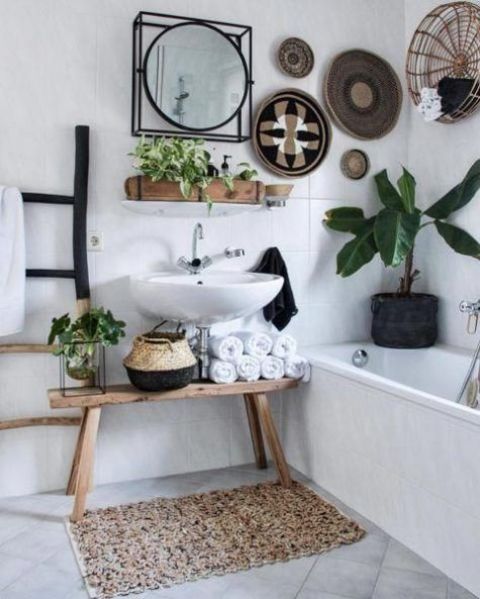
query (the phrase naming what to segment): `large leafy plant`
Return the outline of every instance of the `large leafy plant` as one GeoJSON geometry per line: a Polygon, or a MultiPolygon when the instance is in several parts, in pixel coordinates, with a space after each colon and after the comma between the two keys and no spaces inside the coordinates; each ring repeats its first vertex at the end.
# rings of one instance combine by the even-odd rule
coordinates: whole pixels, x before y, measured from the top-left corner
{"type": "Polygon", "coordinates": [[[426,210],[422,211],[415,206],[415,178],[404,168],[396,187],[390,182],[386,169],[376,175],[375,180],[379,198],[383,206],[376,216],[366,218],[362,209],[354,207],[341,207],[326,212],[324,222],[332,230],[349,233],[354,236],[337,255],[337,273],[343,277],[348,277],[370,262],[378,251],[385,266],[397,267],[404,263],[404,274],[401,278],[398,293],[402,295],[410,295],[413,283],[420,273],[413,266],[414,245],[418,233],[427,226],[434,226],[440,235],[451,248],[458,253],[480,259],[480,244],[466,231],[446,221],[451,214],[467,205],[480,187],[480,159],[471,167],[462,181],[426,210]]]}
{"type": "Polygon", "coordinates": [[[96,369],[95,358],[98,343],[106,347],[118,344],[120,338],[125,336],[124,329],[127,323],[115,319],[110,310],[106,311],[102,308],[94,308],[73,321],[67,313],[58,318],[53,318],[48,340],[48,344],[53,344],[56,339],[58,344],[54,351],[55,355],[64,355],[66,360],[68,373],[72,378],[83,380],[93,375],[96,369]]]}
{"type": "MultiPolygon", "coordinates": [[[[202,190],[202,197],[210,203],[210,199],[205,191],[214,178],[208,175],[211,155],[204,147],[204,139],[166,138],[162,137],[150,140],[142,137],[134,150],[130,155],[134,156],[133,166],[145,175],[150,177],[154,182],[162,180],[177,182],[184,198],[189,198],[195,186],[202,190]]],[[[252,169],[248,163],[244,162],[237,165],[243,169],[236,175],[219,175],[226,187],[229,191],[234,191],[234,179],[250,180],[258,174],[256,170],[252,169]]]]}

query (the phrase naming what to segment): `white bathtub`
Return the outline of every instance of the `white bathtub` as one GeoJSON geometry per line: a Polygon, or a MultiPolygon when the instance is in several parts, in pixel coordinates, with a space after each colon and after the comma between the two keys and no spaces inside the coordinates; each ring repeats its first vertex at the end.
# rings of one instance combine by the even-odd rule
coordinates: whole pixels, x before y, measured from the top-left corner
{"type": "Polygon", "coordinates": [[[312,363],[312,381],[298,391],[289,393],[284,404],[284,441],[289,462],[352,507],[373,521],[475,594],[480,595],[480,427],[480,412],[454,402],[469,365],[472,352],[444,346],[421,350],[395,350],[380,348],[370,343],[347,344],[309,347],[304,353],[312,363]],[[354,367],[351,359],[355,349],[365,349],[370,357],[365,368],[354,367]]]}

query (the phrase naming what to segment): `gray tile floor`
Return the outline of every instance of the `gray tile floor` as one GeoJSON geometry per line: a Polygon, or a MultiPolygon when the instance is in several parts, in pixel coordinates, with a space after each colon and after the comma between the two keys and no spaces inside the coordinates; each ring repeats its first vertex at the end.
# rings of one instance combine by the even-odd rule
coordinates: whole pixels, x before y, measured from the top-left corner
{"type": "MultiPolygon", "coordinates": [[[[253,569],[249,571],[182,585],[170,589],[133,595],[132,599],[405,599],[475,599],[472,595],[450,580],[435,568],[391,538],[380,529],[354,512],[298,474],[297,480],[302,480],[365,527],[369,534],[357,544],[336,549],[326,554],[253,569]]],[[[72,500],[59,492],[0,500],[0,599],[86,599],[87,595],[70,547],[64,526],[64,517],[70,512],[72,500]]],[[[153,479],[100,486],[90,495],[88,505],[98,507],[145,499],[156,496],[174,496],[236,486],[274,478],[274,470],[258,471],[252,465],[158,479],[153,479]]]]}

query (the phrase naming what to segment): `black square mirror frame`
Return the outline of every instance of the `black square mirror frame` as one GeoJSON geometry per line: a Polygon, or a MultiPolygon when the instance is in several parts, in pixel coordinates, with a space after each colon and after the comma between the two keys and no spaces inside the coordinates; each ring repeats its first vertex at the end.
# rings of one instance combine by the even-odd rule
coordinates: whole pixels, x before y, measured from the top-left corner
{"type": "Polygon", "coordinates": [[[242,142],[252,138],[252,87],[254,83],[252,79],[252,27],[218,21],[191,18],[141,11],[136,17],[133,23],[131,124],[131,131],[133,136],[154,136],[196,138],[200,138],[211,141],[242,142]],[[170,127],[164,128],[169,122],[161,116],[162,112],[153,106],[146,88],[145,58],[148,51],[149,44],[148,39],[152,34],[156,36],[162,32],[184,23],[201,24],[216,30],[230,40],[237,48],[247,69],[246,92],[242,102],[234,117],[229,119],[227,123],[216,128],[204,130],[192,129],[170,121],[170,127]],[[145,106],[146,102],[156,111],[159,124],[158,128],[145,124],[145,106]],[[224,131],[228,125],[230,130],[224,131]],[[234,125],[232,133],[232,122],[234,125]]]}

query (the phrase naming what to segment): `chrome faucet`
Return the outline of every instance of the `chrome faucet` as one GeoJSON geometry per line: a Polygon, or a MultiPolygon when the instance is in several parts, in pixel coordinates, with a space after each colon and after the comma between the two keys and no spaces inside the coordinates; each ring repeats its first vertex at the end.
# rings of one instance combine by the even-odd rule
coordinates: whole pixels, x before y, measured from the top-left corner
{"type": "MultiPolygon", "coordinates": [[[[209,256],[205,255],[201,260],[198,256],[198,241],[204,239],[204,233],[202,223],[197,223],[193,229],[192,246],[192,259],[188,260],[185,256],[180,257],[177,262],[177,266],[187,271],[191,274],[198,274],[213,263],[213,259],[209,256]]],[[[231,247],[230,246],[225,249],[223,253],[225,257],[230,259],[243,256],[245,253],[244,249],[231,247]]]]}
{"type": "Polygon", "coordinates": [[[180,257],[177,262],[177,266],[186,270],[191,274],[197,274],[212,264],[212,259],[208,256],[204,256],[201,260],[198,256],[198,241],[204,239],[204,233],[202,223],[198,223],[194,226],[192,241],[192,258],[190,261],[184,256],[180,257]]]}
{"type": "Polygon", "coordinates": [[[480,299],[476,301],[472,301],[464,300],[460,302],[459,308],[460,312],[468,314],[467,331],[470,334],[475,334],[477,330],[478,321],[480,313],[480,299]]]}

